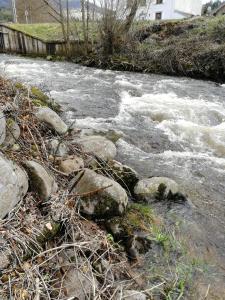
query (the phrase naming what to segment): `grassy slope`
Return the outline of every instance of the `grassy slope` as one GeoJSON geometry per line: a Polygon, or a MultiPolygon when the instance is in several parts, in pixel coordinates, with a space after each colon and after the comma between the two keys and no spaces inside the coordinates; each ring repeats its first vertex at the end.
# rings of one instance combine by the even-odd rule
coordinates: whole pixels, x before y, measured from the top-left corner
{"type": "Polygon", "coordinates": [[[45,23],[41,24],[9,24],[10,27],[14,29],[18,30],[31,35],[38,38],[48,41],[49,40],[62,40],[63,37],[62,34],[61,26],[57,23],[45,23]]]}
{"type": "MultiPolygon", "coordinates": [[[[132,61],[136,66],[137,62],[147,72],[162,73],[167,74],[184,75],[201,78],[212,79],[216,81],[225,82],[225,16],[212,18],[199,18],[188,20],[168,22],[161,23],[161,29],[156,32],[152,33],[152,27],[144,25],[137,35],[139,40],[136,51],[132,57],[132,61]],[[147,30],[151,33],[147,39],[141,39],[140,35],[147,30]]],[[[129,53],[127,53],[129,58],[129,53]]]]}

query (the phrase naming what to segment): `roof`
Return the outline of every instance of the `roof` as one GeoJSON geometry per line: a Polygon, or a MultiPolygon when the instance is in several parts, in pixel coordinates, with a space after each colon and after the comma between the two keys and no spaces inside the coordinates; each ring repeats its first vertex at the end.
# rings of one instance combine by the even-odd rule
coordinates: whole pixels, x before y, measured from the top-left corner
{"type": "Polygon", "coordinates": [[[224,6],[225,8],[225,2],[223,2],[220,6],[212,11],[212,15],[214,15],[218,13],[224,6]]]}

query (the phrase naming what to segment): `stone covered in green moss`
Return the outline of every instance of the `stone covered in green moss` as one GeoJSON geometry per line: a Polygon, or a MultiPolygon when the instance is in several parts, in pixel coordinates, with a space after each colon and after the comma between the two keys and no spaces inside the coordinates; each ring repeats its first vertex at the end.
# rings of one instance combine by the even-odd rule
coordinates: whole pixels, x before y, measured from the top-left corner
{"type": "Polygon", "coordinates": [[[79,172],[76,178],[74,179],[77,183],[74,188],[73,193],[80,196],[80,210],[85,214],[90,216],[104,219],[108,219],[119,215],[123,215],[126,209],[128,202],[128,198],[125,190],[116,182],[102,175],[100,175],[93,171],[88,169],[84,169],[84,171],[79,172]]]}
{"type": "Polygon", "coordinates": [[[44,101],[44,102],[49,100],[49,97],[45,94],[39,89],[37,87],[33,87],[32,86],[31,91],[33,97],[42,101],[44,101]]]}
{"type": "Polygon", "coordinates": [[[112,160],[105,166],[106,174],[110,174],[115,181],[116,181],[124,188],[128,191],[132,193],[133,193],[134,189],[134,187],[138,181],[138,176],[137,172],[133,169],[126,165],[124,165],[119,162],[115,160],[112,160]]]}
{"type": "Polygon", "coordinates": [[[128,206],[126,213],[123,217],[116,217],[108,221],[107,226],[114,236],[119,237],[134,235],[136,231],[149,233],[151,232],[151,224],[154,223],[154,217],[153,213],[151,209],[148,205],[136,204],[133,203],[128,206]]]}
{"type": "Polygon", "coordinates": [[[38,88],[36,87],[31,87],[31,93],[32,101],[35,106],[42,107],[50,107],[52,109],[57,112],[60,111],[60,105],[56,103],[51,99],[43,92],[38,88]]]}
{"type": "Polygon", "coordinates": [[[130,204],[127,209],[126,214],[122,217],[116,217],[108,221],[106,225],[107,229],[111,232],[116,241],[120,241],[125,247],[129,258],[134,259],[138,259],[139,253],[143,253],[147,252],[151,244],[151,235],[154,222],[155,222],[153,213],[150,207],[146,205],[136,204],[130,204]]]}
{"type": "Polygon", "coordinates": [[[39,99],[33,99],[33,101],[32,101],[35,106],[40,107],[48,107],[48,104],[45,102],[39,99]]]}

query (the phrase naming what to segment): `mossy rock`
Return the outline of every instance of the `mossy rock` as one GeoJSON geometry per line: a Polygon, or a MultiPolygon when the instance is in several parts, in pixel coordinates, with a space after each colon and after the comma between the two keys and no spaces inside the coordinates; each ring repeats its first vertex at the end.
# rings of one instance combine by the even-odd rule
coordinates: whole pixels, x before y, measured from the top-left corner
{"type": "Polygon", "coordinates": [[[120,241],[124,245],[127,252],[129,258],[133,260],[137,260],[140,253],[146,253],[151,246],[152,239],[151,238],[152,229],[155,223],[155,219],[152,211],[150,207],[146,205],[136,204],[130,204],[125,215],[122,217],[116,217],[108,221],[106,225],[107,229],[111,232],[116,241],[120,241]]]}
{"type": "Polygon", "coordinates": [[[61,224],[52,221],[47,224],[46,224],[42,230],[42,231],[39,236],[36,237],[38,243],[42,245],[43,245],[48,241],[52,239],[59,233],[61,226],[61,224]]]}
{"type": "Polygon", "coordinates": [[[48,104],[45,102],[39,99],[35,99],[32,101],[35,106],[40,107],[48,107],[48,104]]]}
{"type": "Polygon", "coordinates": [[[106,171],[106,175],[110,176],[117,182],[125,189],[130,193],[133,194],[134,188],[136,184],[138,181],[138,176],[137,172],[128,166],[126,165],[124,165],[117,161],[113,160],[109,162],[108,162],[103,171],[103,172],[106,171]]]}
{"type": "Polygon", "coordinates": [[[122,238],[126,236],[130,236],[135,234],[135,232],[140,232],[151,233],[151,225],[155,223],[155,218],[153,213],[151,209],[148,205],[139,204],[135,204],[133,203],[128,206],[126,213],[123,217],[116,217],[108,221],[107,226],[108,228],[116,238],[122,238]]]}
{"type": "Polygon", "coordinates": [[[38,88],[36,87],[32,87],[31,90],[31,95],[33,99],[32,101],[35,106],[42,107],[48,107],[52,109],[57,112],[61,111],[60,110],[60,105],[58,104],[47,96],[47,95],[38,88]]]}
{"type": "Polygon", "coordinates": [[[32,96],[35,98],[40,100],[44,102],[48,102],[49,101],[49,97],[39,89],[36,87],[32,87],[31,90],[32,96]]]}

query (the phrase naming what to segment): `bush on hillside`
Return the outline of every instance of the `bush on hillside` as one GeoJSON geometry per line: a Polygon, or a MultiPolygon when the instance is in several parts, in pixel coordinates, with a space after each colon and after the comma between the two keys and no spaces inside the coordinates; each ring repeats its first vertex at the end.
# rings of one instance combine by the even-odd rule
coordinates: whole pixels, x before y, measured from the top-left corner
{"type": "Polygon", "coordinates": [[[221,17],[214,18],[211,22],[209,22],[207,31],[208,29],[209,36],[216,40],[218,40],[225,41],[225,16],[221,16],[221,17]]]}

